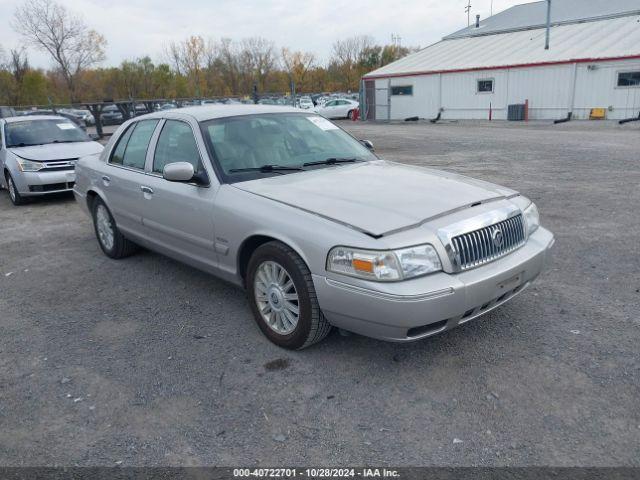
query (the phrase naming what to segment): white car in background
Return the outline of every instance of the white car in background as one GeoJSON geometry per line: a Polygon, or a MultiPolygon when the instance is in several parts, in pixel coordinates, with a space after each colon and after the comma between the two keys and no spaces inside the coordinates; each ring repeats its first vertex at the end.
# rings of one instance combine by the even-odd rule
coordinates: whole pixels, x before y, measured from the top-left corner
{"type": "Polygon", "coordinates": [[[307,97],[301,97],[299,100],[298,104],[298,108],[304,109],[306,110],[315,108],[312,100],[310,97],[306,96],[307,97]]]}
{"type": "Polygon", "coordinates": [[[338,99],[334,99],[327,102],[322,106],[316,107],[313,111],[326,118],[331,119],[343,119],[345,118],[352,119],[354,114],[355,110],[359,108],[359,102],[347,99],[342,98],[338,99]]]}

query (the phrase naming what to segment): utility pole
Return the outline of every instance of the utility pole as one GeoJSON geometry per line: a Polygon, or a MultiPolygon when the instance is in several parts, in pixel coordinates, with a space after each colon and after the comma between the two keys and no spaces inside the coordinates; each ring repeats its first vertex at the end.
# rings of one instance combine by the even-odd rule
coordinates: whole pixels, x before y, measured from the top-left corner
{"type": "Polygon", "coordinates": [[[551,0],[547,0],[547,18],[546,29],[545,46],[545,50],[549,50],[550,42],[550,37],[551,15],[551,0]]]}
{"type": "Polygon", "coordinates": [[[470,25],[470,16],[471,6],[471,2],[472,1],[468,0],[468,4],[465,8],[465,12],[467,13],[468,19],[468,28],[470,25]]]}

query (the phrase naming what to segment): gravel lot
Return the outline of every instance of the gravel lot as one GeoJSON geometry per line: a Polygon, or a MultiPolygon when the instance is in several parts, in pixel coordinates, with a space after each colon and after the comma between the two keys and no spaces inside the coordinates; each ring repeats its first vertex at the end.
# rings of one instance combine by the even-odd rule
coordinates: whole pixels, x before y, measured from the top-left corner
{"type": "Polygon", "coordinates": [[[384,157],[412,164],[435,166],[516,188],[539,204],[543,224],[557,235],[553,264],[534,286],[512,302],[463,327],[418,343],[398,345],[333,332],[323,343],[302,352],[283,351],[267,341],[253,321],[243,292],[196,270],[147,251],[123,261],[110,261],[100,252],[89,221],[69,196],[13,208],[5,192],[0,193],[0,465],[270,465],[473,465],[640,466],[640,322],[637,312],[640,301],[640,125],[570,123],[566,125],[481,123],[365,125],[345,122],[344,126],[361,138],[370,138],[384,157]]]}

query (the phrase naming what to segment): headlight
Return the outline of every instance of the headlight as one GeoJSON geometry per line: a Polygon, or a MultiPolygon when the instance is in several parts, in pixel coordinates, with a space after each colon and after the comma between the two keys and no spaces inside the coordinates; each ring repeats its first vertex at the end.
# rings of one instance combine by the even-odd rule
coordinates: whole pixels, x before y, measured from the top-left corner
{"type": "Polygon", "coordinates": [[[327,270],[333,272],[374,281],[396,281],[408,279],[439,271],[442,267],[438,255],[433,246],[427,244],[396,250],[388,251],[365,250],[346,247],[335,247],[329,253],[327,261],[327,270]]]}
{"type": "Polygon", "coordinates": [[[535,204],[531,203],[529,207],[525,209],[524,214],[525,224],[526,222],[527,234],[528,236],[535,232],[535,231],[539,226],[539,213],[537,208],[535,204]]]}
{"type": "Polygon", "coordinates": [[[33,172],[41,170],[45,165],[41,162],[37,162],[24,159],[20,158],[17,158],[17,162],[20,170],[23,172],[33,172]]]}

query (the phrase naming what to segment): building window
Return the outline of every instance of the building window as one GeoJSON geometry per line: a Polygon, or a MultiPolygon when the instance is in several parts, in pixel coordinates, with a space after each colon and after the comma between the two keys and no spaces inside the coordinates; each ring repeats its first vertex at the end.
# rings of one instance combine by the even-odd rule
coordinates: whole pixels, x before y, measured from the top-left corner
{"type": "Polygon", "coordinates": [[[392,86],[391,89],[391,95],[413,95],[413,86],[392,86]]]}
{"type": "Polygon", "coordinates": [[[494,89],[494,80],[492,79],[481,79],[477,81],[477,92],[480,93],[493,93],[494,89]]]}
{"type": "Polygon", "coordinates": [[[618,78],[617,87],[636,87],[640,86],[640,71],[635,71],[631,72],[618,72],[618,78]]]}

